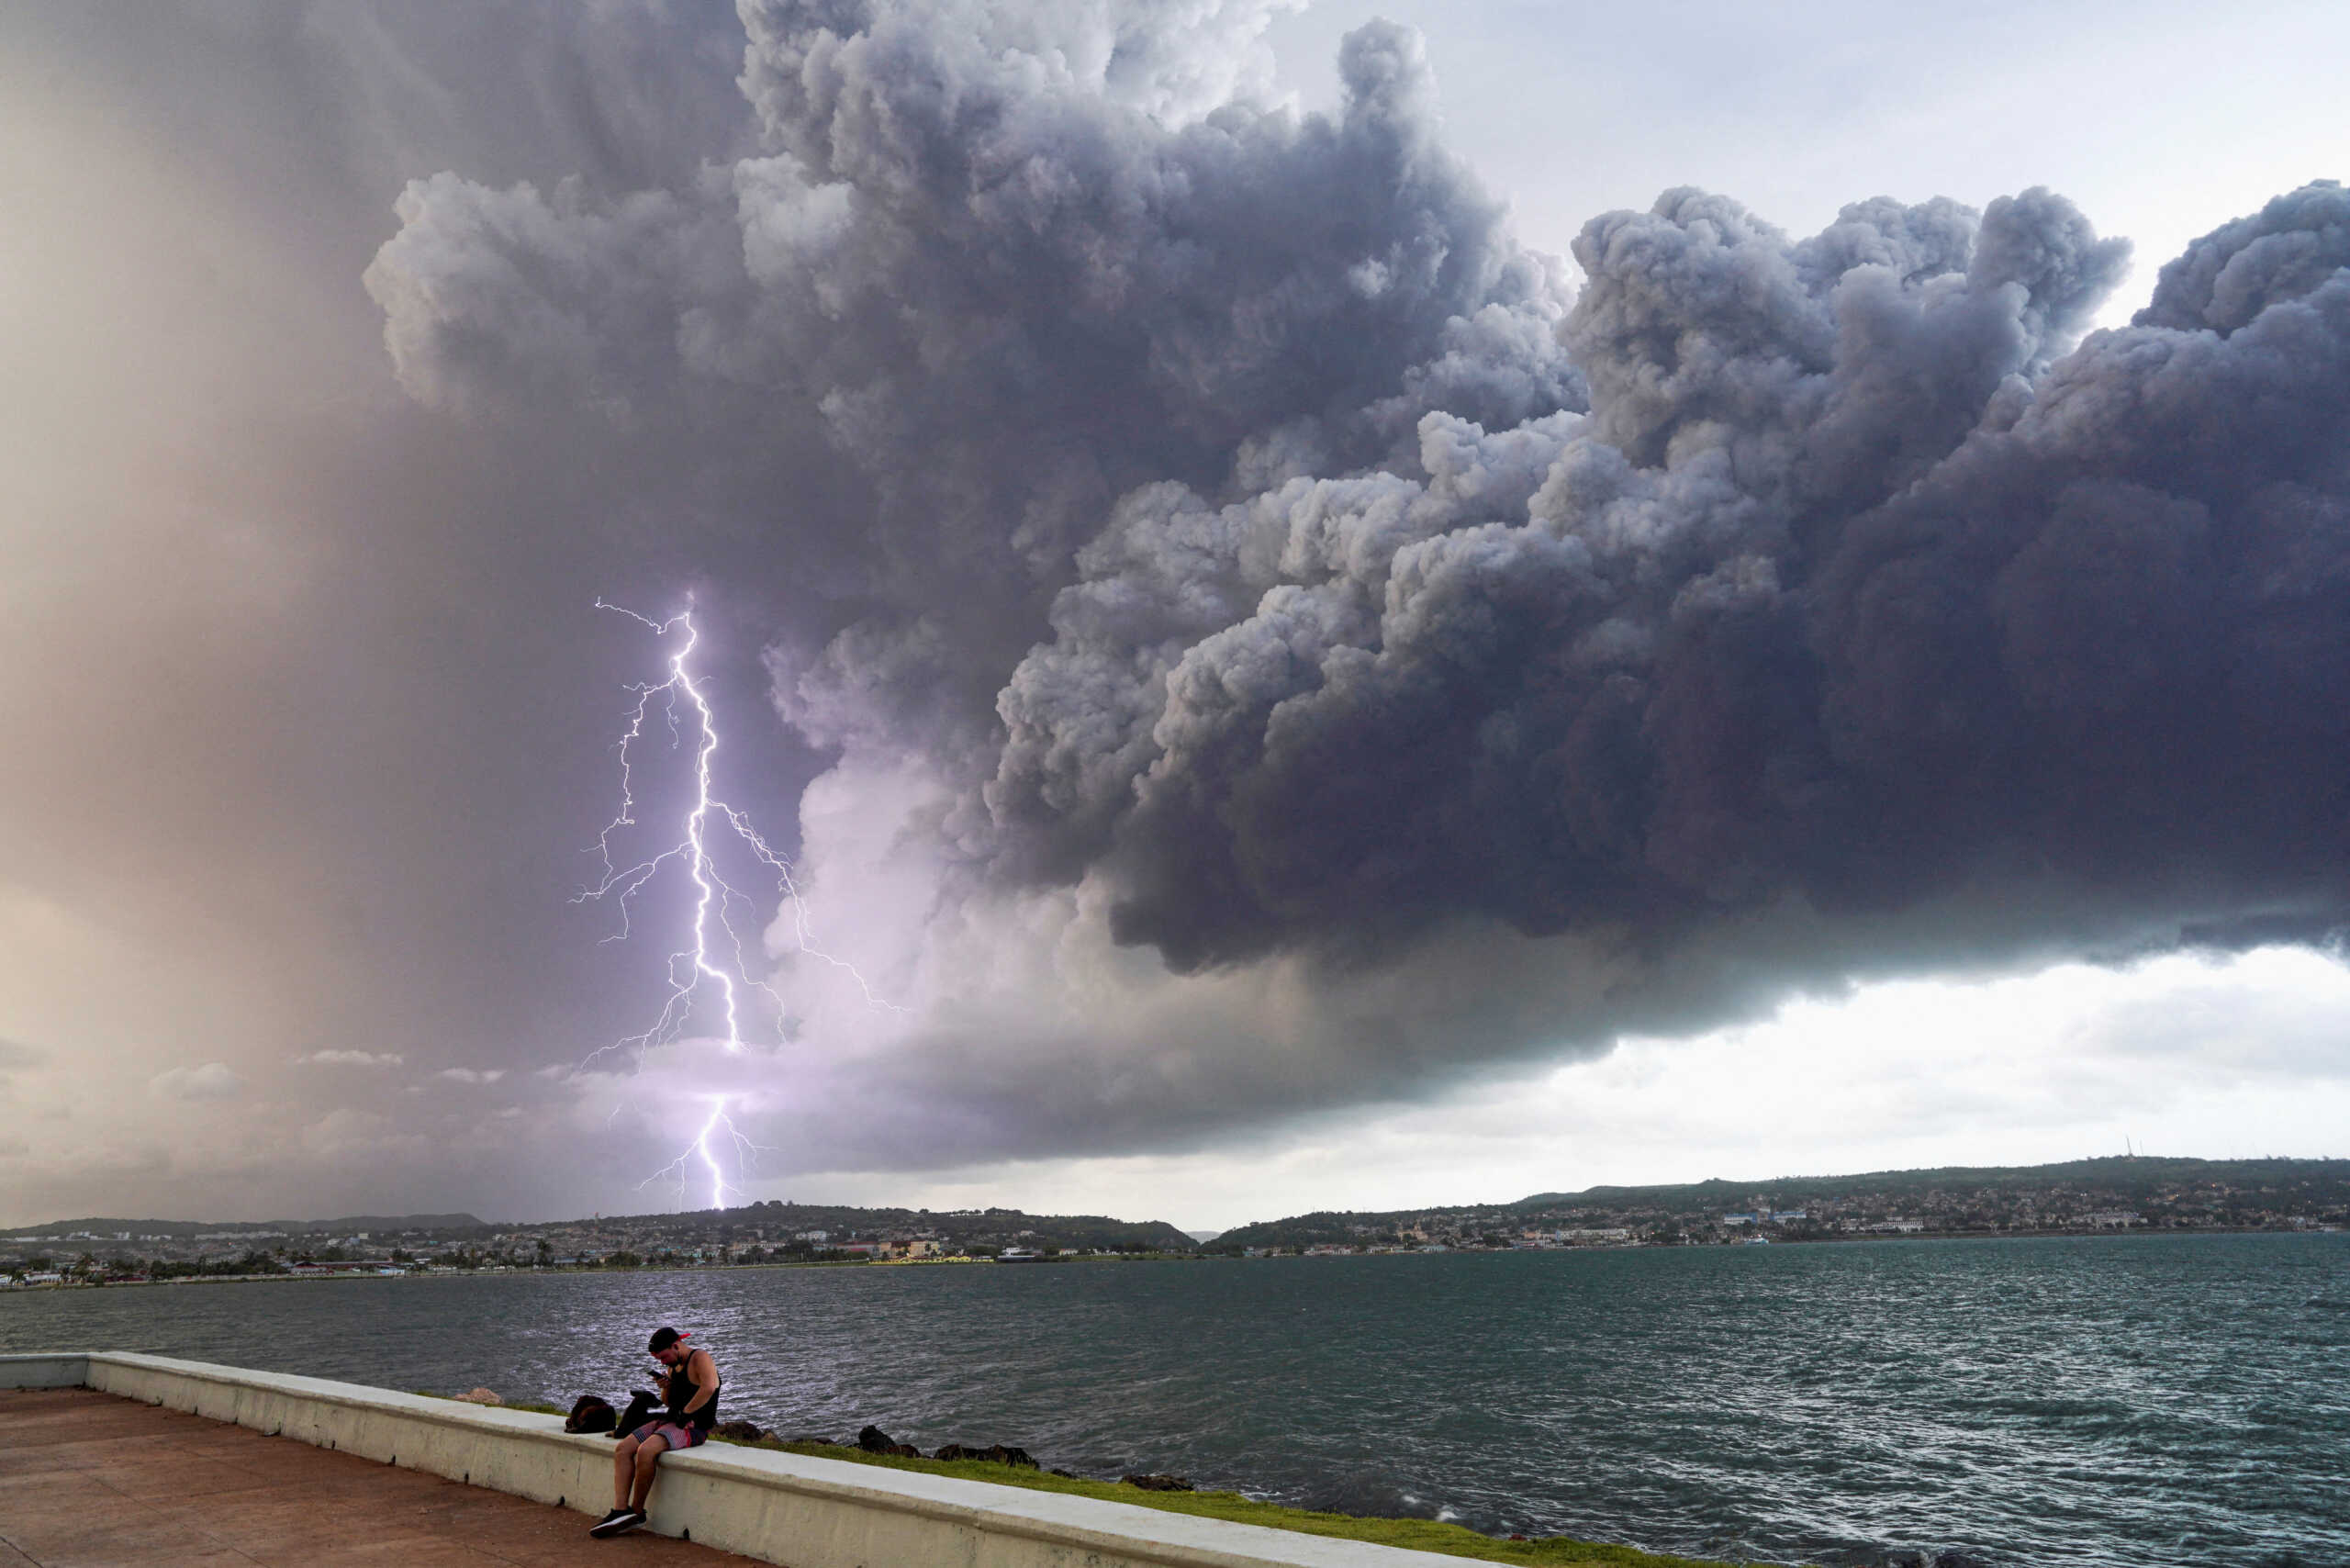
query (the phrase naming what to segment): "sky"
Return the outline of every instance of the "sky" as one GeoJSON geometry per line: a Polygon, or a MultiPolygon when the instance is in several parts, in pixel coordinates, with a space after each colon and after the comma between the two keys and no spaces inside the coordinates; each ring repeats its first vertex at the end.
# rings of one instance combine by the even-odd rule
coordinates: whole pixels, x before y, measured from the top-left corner
{"type": "Polygon", "coordinates": [[[769,1199],[1104,1212],[1206,1229],[1309,1209],[1499,1200],[1590,1184],[2156,1153],[2350,1155],[2350,976],[2338,958],[2350,806],[2350,211],[2326,66],[2350,44],[2338,6],[2031,6],[1910,16],[1866,6],[845,3],[509,0],[456,12],[332,0],[241,0],[185,14],[0,3],[0,1221],[451,1211],[529,1219],[769,1199]],[[796,899],[734,846],[741,1020],[731,1049],[711,981],[663,1014],[693,886],[673,858],[631,901],[580,898],[612,868],[641,866],[683,833],[699,733],[661,697],[625,757],[615,745],[683,643],[669,618],[691,603],[717,790],[791,867],[796,899]]]}

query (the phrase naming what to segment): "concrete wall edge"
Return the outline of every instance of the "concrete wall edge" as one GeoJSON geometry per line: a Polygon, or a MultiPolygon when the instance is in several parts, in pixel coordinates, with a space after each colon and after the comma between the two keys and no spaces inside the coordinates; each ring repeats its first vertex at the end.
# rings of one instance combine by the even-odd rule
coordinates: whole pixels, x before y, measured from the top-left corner
{"type": "MultiPolygon", "coordinates": [[[[994,1568],[1427,1568],[1460,1559],[1146,1508],[1133,1505],[755,1449],[713,1446],[663,1458],[649,1529],[792,1568],[923,1568],[943,1561],[994,1568]]],[[[600,1515],[610,1486],[610,1440],[562,1432],[560,1418],[319,1379],[129,1352],[94,1351],[0,1356],[0,1387],[84,1386],[600,1515]]]]}
{"type": "Polygon", "coordinates": [[[52,1352],[38,1353],[0,1354],[0,1388],[84,1387],[88,1376],[88,1352],[52,1352]]]}

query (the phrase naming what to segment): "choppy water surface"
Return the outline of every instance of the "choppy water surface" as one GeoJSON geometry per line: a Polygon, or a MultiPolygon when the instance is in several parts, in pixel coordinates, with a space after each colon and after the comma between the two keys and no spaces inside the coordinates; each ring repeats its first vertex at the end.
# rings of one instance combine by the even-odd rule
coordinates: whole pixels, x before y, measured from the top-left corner
{"type": "Polygon", "coordinates": [[[1968,1548],[2001,1564],[2350,1565],[2350,1235],[1914,1243],[1165,1263],[434,1278],[33,1293],[0,1296],[0,1349],[133,1349],[405,1388],[493,1387],[510,1396],[555,1399],[626,1388],[646,1331],[665,1320],[695,1328],[726,1372],[725,1409],[794,1434],[846,1436],[869,1420],[914,1443],[1009,1440],[1083,1473],[1161,1470],[1281,1500],[1366,1512],[1439,1513],[1488,1530],[1573,1534],[1713,1557],[1869,1563],[1889,1547],[1968,1548]]]}

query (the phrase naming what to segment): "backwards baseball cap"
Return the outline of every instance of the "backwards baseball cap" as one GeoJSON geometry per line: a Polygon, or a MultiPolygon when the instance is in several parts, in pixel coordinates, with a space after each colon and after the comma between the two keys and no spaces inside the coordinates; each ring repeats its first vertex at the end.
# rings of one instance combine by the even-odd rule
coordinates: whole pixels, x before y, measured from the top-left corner
{"type": "Polygon", "coordinates": [[[651,1338],[648,1349],[651,1353],[657,1354],[691,1337],[690,1332],[682,1332],[673,1327],[666,1326],[655,1330],[651,1338]]]}

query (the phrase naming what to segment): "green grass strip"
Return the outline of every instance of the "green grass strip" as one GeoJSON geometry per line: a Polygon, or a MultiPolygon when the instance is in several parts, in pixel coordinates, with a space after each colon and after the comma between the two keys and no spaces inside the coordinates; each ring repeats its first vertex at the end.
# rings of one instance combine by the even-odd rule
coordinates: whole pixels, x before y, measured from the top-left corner
{"type": "Polygon", "coordinates": [[[1252,1499],[1233,1492],[1166,1492],[1144,1490],[1121,1482],[1062,1477],[1047,1472],[983,1461],[939,1461],[870,1454],[854,1447],[819,1443],[789,1443],[771,1439],[748,1446],[1039,1491],[1085,1496],[1177,1513],[1490,1562],[1541,1565],[1604,1565],[1607,1568],[1724,1568],[1720,1563],[1647,1552],[1634,1548],[1555,1537],[1518,1541],[1494,1538],[1459,1525],[1420,1519],[1369,1518],[1290,1507],[1252,1499]]]}
{"type": "MultiPolygon", "coordinates": [[[[1652,1553],[1627,1546],[1585,1541],[1563,1536],[1525,1540],[1500,1540],[1459,1525],[1415,1518],[1370,1518],[1291,1507],[1253,1499],[1233,1492],[1166,1492],[1145,1490],[1121,1482],[1058,1476],[1045,1471],[978,1460],[940,1461],[873,1454],[853,1446],[764,1439],[755,1443],[713,1437],[716,1443],[783,1451],[856,1463],[1127,1504],[1170,1512],[1483,1561],[1552,1568],[1727,1568],[1718,1562],[1652,1553]]],[[[566,1410],[544,1404],[511,1400],[498,1407],[564,1416],[566,1410]]],[[[434,1398],[452,1396],[418,1390],[434,1398]]]]}

